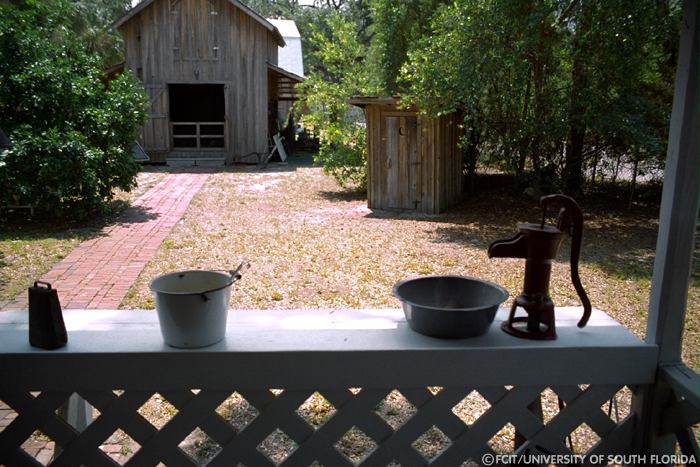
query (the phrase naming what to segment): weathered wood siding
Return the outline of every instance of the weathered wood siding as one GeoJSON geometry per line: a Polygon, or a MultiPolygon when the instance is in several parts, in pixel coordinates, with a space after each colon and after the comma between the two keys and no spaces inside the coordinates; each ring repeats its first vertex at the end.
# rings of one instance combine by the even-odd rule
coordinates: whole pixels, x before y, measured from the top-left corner
{"type": "Polygon", "coordinates": [[[140,77],[151,99],[151,107],[148,121],[143,130],[143,145],[147,152],[165,156],[170,149],[170,138],[168,84],[180,83],[199,84],[221,84],[225,86],[226,127],[225,131],[227,162],[239,161],[252,152],[264,152],[267,145],[268,76],[266,63],[276,64],[278,43],[272,33],[248,14],[226,0],[157,0],[119,27],[124,38],[126,65],[140,77]]]}
{"type": "Polygon", "coordinates": [[[373,209],[410,210],[433,214],[443,212],[460,201],[462,193],[462,157],[457,145],[459,137],[459,119],[456,114],[433,119],[422,116],[414,111],[397,110],[394,105],[370,104],[365,107],[367,127],[368,171],[368,207],[373,209]]]}

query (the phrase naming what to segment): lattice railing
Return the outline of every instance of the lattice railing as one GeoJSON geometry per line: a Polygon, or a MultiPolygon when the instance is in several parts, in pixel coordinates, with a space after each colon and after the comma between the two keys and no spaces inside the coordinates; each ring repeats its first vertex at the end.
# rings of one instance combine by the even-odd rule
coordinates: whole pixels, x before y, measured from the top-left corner
{"type": "Polygon", "coordinates": [[[81,432],[66,422],[59,414],[72,392],[0,392],[0,465],[77,465],[100,466],[127,465],[210,466],[292,466],[479,465],[485,453],[536,452],[551,454],[600,454],[621,453],[630,444],[635,419],[630,414],[631,391],[623,385],[567,385],[550,387],[520,386],[461,388],[339,389],[203,390],[154,391],[128,390],[78,392],[93,407],[94,421],[81,432]]]}
{"type": "Polygon", "coordinates": [[[624,453],[631,446],[637,416],[631,412],[632,387],[646,388],[656,375],[656,348],[644,343],[597,310],[584,331],[575,326],[581,310],[558,310],[558,340],[549,342],[524,341],[501,332],[496,322],[485,336],[460,341],[428,338],[407,329],[401,310],[347,310],[337,313],[320,310],[231,312],[224,341],[208,348],[184,350],[164,346],[154,312],[116,311],[101,313],[67,312],[65,316],[70,335],[67,347],[52,352],[29,347],[25,315],[18,313],[0,315],[0,465],[112,466],[116,465],[311,466],[453,466],[482,464],[485,454],[525,453],[595,455],[624,453]],[[79,396],[91,405],[92,423],[86,424],[81,416],[79,396]]]}

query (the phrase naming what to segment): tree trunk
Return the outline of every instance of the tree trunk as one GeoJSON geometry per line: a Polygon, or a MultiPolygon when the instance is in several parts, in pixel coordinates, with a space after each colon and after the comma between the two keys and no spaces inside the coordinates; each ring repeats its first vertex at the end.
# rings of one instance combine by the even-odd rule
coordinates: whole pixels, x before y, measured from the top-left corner
{"type": "Polygon", "coordinates": [[[586,108],[585,103],[585,97],[588,84],[588,79],[585,61],[586,53],[583,41],[589,27],[588,16],[588,2],[581,2],[578,16],[580,20],[577,25],[573,42],[573,50],[572,85],[570,97],[569,118],[569,132],[566,150],[565,173],[565,188],[567,193],[572,196],[579,196],[583,190],[583,153],[586,130],[585,115],[586,108]]]}
{"type": "Polygon", "coordinates": [[[586,128],[580,118],[570,115],[570,123],[569,136],[567,144],[565,172],[566,176],[565,185],[567,193],[572,196],[579,196],[583,191],[583,151],[586,128]],[[577,121],[571,121],[572,119],[577,121]]]}
{"type": "Polygon", "coordinates": [[[632,209],[636,188],[636,182],[638,175],[638,161],[635,157],[633,164],[633,171],[631,184],[630,189],[630,193],[628,205],[628,210],[631,211],[632,209]]]}
{"type": "MultiPolygon", "coordinates": [[[[533,95],[533,116],[538,121],[547,121],[548,115],[546,102],[545,87],[547,76],[547,65],[549,52],[547,48],[547,36],[551,34],[551,26],[543,19],[541,19],[538,28],[539,32],[536,48],[531,55],[533,95]]],[[[543,166],[542,147],[542,134],[540,129],[534,132],[529,147],[530,156],[533,167],[533,178],[531,188],[533,197],[537,199],[543,194],[544,183],[542,171],[543,166]]]]}
{"type": "Polygon", "coordinates": [[[596,184],[597,171],[599,162],[599,153],[597,150],[595,153],[593,164],[591,179],[591,184],[594,185],[596,184]]]}
{"type": "MultiPolygon", "coordinates": [[[[521,138],[518,145],[519,158],[516,170],[516,178],[520,184],[523,179],[527,157],[527,141],[525,138],[521,138]]],[[[530,96],[531,92],[531,85],[532,81],[530,77],[528,76],[525,92],[522,112],[521,121],[526,121],[528,117],[530,96]]]]}
{"type": "Polygon", "coordinates": [[[617,154],[615,169],[612,178],[612,183],[615,184],[617,180],[621,163],[622,157],[620,153],[617,154]]]}
{"type": "Polygon", "coordinates": [[[479,133],[477,129],[472,126],[469,128],[468,144],[464,152],[464,160],[467,174],[466,175],[466,188],[467,194],[470,198],[474,194],[475,190],[476,167],[479,153],[479,133]]]}
{"type": "MultiPolygon", "coordinates": [[[[534,99],[534,118],[539,119],[544,119],[544,98],[545,64],[542,58],[544,54],[543,38],[544,34],[543,25],[540,25],[540,33],[536,51],[533,55],[532,62],[532,82],[534,90],[533,101],[534,99]]],[[[542,195],[542,158],[540,153],[540,149],[542,145],[542,135],[537,130],[530,141],[530,159],[532,162],[532,182],[530,186],[532,192],[532,196],[537,199],[542,195]]]]}

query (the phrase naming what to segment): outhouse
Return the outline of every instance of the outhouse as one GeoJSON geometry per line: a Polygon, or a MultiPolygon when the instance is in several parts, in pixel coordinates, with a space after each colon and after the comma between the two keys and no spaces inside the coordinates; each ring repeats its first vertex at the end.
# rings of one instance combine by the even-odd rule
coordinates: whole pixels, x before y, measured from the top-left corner
{"type": "Polygon", "coordinates": [[[463,181],[463,167],[462,154],[458,146],[461,119],[458,113],[433,118],[422,115],[416,108],[403,109],[398,107],[398,98],[382,97],[354,97],[349,103],[364,109],[367,128],[368,182],[368,208],[373,209],[411,211],[433,214],[443,212],[461,200],[463,181]]]}

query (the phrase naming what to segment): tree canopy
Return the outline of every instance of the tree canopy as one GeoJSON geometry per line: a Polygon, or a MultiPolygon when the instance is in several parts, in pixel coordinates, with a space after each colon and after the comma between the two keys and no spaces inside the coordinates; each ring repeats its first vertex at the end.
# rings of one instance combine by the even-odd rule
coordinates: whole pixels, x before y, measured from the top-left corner
{"type": "Polygon", "coordinates": [[[111,66],[123,60],[122,40],[118,32],[111,28],[111,24],[127,12],[131,6],[131,0],[73,0],[70,21],[71,28],[76,34],[87,54],[96,54],[103,66],[111,66]]]}
{"type": "Polygon", "coordinates": [[[309,110],[305,117],[305,123],[320,139],[320,148],[317,158],[323,163],[325,170],[334,175],[341,184],[352,184],[360,188],[366,188],[365,128],[359,124],[361,112],[350,107],[349,100],[354,95],[368,94],[376,92],[365,78],[368,73],[366,69],[365,48],[359,41],[355,31],[355,23],[349,20],[339,12],[332,12],[313,31],[311,38],[317,46],[312,53],[319,65],[299,87],[303,104],[309,110]]]}
{"type": "Polygon", "coordinates": [[[460,0],[440,10],[432,19],[430,33],[416,41],[401,72],[407,83],[406,96],[433,113],[452,111],[456,102],[464,108],[468,142],[479,147],[478,155],[521,177],[530,170],[533,191],[539,192],[552,180],[559,182],[558,188],[576,195],[583,189],[585,168],[622,157],[654,167],[662,161],[671,96],[671,78],[669,42],[673,44],[675,13],[669,6],[655,0],[598,2],[586,0],[566,0],[494,1],[460,0]]]}
{"type": "MultiPolygon", "coordinates": [[[[344,66],[359,84],[355,89],[400,96],[405,104],[415,104],[426,113],[434,116],[459,110],[464,116],[463,147],[467,172],[474,173],[478,165],[488,165],[515,175],[519,186],[534,196],[544,191],[562,191],[576,195],[604,168],[618,167],[622,161],[631,164],[635,174],[662,167],[670,106],[679,13],[679,2],[651,0],[630,1],[558,0],[382,0],[346,1],[335,11],[356,29],[341,31],[366,49],[363,54],[344,66]]],[[[317,8],[310,17],[307,9],[298,7],[289,13],[295,20],[314,18],[312,34],[306,33],[307,70],[311,80],[322,79],[337,86],[343,82],[343,73],[328,74],[326,60],[333,60],[323,49],[335,45],[339,31],[332,30],[317,8]]],[[[305,86],[306,97],[316,88],[305,86]]],[[[337,88],[347,94],[348,88],[342,85],[337,88]]]]}
{"type": "MultiPolygon", "coordinates": [[[[671,102],[680,6],[677,0],[463,0],[243,0],[262,16],[295,19],[301,32],[307,78],[300,90],[305,123],[321,138],[319,158],[341,181],[363,185],[365,159],[362,114],[348,105],[347,98],[361,93],[400,96],[404,105],[415,105],[430,116],[458,111],[463,116],[462,143],[465,170],[471,177],[483,165],[515,175],[518,188],[536,197],[543,192],[562,191],[576,196],[604,170],[615,173],[621,164],[629,164],[633,176],[662,167],[671,102]]],[[[95,85],[99,70],[121,59],[121,42],[109,26],[130,7],[130,0],[6,0],[0,4],[0,58],[14,66],[0,70],[0,126],[16,134],[61,134],[77,130],[85,139],[75,139],[103,154],[114,154],[115,142],[99,138],[100,119],[121,105],[124,112],[143,115],[137,84],[128,73],[107,92],[95,85]]],[[[125,125],[115,125],[124,141],[135,129],[125,125]]]]}

